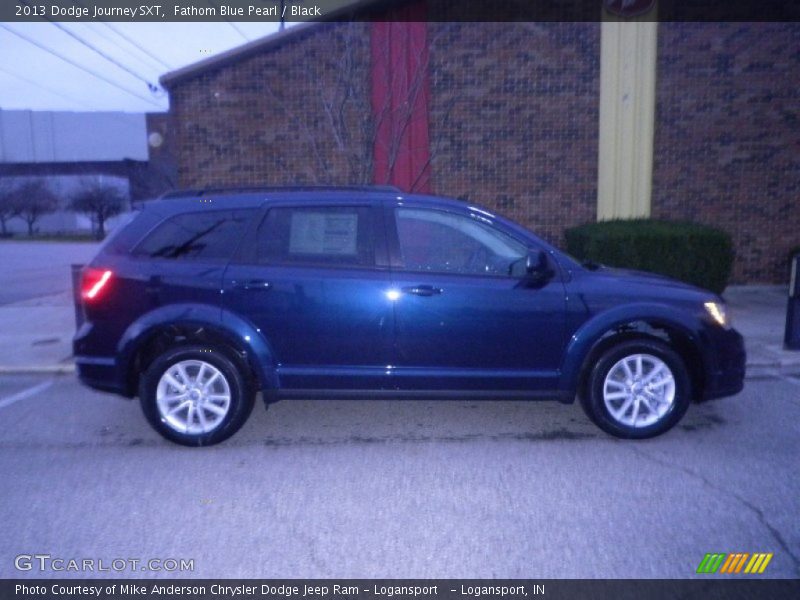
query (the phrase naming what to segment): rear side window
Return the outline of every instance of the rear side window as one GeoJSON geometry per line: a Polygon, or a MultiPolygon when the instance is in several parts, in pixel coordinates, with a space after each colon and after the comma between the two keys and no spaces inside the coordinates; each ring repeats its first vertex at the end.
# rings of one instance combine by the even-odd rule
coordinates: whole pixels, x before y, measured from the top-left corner
{"type": "Polygon", "coordinates": [[[255,211],[251,210],[236,210],[234,211],[207,211],[177,215],[167,220],[154,229],[139,245],[135,251],[135,255],[144,257],[183,260],[225,260],[231,257],[239,241],[244,234],[245,228],[255,211]]]}
{"type": "Polygon", "coordinates": [[[337,207],[291,207],[270,209],[259,229],[257,239],[257,257],[259,263],[280,264],[316,264],[350,266],[372,266],[374,262],[374,243],[372,234],[371,209],[367,207],[337,207]]]}

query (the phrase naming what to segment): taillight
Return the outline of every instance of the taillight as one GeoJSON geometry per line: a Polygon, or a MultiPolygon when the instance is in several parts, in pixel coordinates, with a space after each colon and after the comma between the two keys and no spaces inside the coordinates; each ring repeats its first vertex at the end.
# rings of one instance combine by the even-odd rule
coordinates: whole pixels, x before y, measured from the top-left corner
{"type": "Polygon", "coordinates": [[[81,286],[81,295],[84,300],[92,301],[98,298],[107,286],[112,276],[112,271],[87,267],[83,270],[81,286]]]}

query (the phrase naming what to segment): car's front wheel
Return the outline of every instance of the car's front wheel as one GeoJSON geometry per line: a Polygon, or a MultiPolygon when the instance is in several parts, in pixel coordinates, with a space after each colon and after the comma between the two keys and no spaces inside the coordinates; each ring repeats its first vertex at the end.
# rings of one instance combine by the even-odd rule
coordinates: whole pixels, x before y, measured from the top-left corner
{"type": "Polygon", "coordinates": [[[239,367],[224,353],[212,348],[193,346],[186,346],[168,350],[153,361],[142,377],[140,383],[140,400],[145,415],[149,422],[163,437],[180,444],[192,446],[204,446],[216,444],[230,437],[240,429],[251,412],[254,402],[254,393],[239,367]]]}
{"type": "Polygon", "coordinates": [[[667,344],[658,340],[641,339],[622,342],[607,349],[599,358],[590,372],[586,386],[581,395],[581,403],[588,416],[603,430],[619,438],[642,439],[657,436],[671,429],[684,415],[691,401],[691,382],[687,368],[682,358],[667,344]]]}

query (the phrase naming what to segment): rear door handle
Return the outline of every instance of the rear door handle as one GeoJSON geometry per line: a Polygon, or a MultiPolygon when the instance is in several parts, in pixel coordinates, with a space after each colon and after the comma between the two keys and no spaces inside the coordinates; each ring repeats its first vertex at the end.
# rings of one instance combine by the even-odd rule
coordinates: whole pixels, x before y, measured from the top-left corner
{"type": "Polygon", "coordinates": [[[410,294],[427,297],[437,295],[443,292],[442,288],[437,287],[429,285],[418,285],[416,286],[406,287],[402,288],[403,293],[410,294]]]}
{"type": "Polygon", "coordinates": [[[263,280],[248,280],[246,281],[234,282],[234,288],[243,290],[252,291],[266,291],[270,289],[272,285],[268,282],[263,280]]]}

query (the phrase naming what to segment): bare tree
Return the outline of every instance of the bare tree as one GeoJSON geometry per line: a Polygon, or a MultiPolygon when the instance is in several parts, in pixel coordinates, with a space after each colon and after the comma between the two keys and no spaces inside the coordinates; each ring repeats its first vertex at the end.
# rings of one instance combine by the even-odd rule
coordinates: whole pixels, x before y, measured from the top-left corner
{"type": "Polygon", "coordinates": [[[27,223],[29,236],[33,236],[35,232],[34,225],[43,215],[54,212],[58,207],[58,199],[50,189],[46,182],[36,179],[32,179],[21,183],[11,193],[12,201],[17,207],[17,215],[27,223]]]}
{"type": "MultiPolygon", "coordinates": [[[[309,149],[312,164],[311,175],[316,183],[334,183],[337,172],[331,158],[331,149],[346,160],[348,183],[368,184],[373,181],[374,149],[379,136],[387,158],[387,176],[392,179],[417,107],[425,88],[431,55],[427,48],[420,48],[409,58],[414,66],[410,80],[400,82],[397,77],[405,76],[405,70],[387,69],[385,84],[389,90],[380,106],[373,106],[368,94],[362,93],[365,88],[364,41],[364,23],[351,22],[335,25],[340,50],[330,55],[331,68],[327,72],[333,75],[319,82],[318,105],[311,100],[302,104],[294,104],[270,86],[266,90],[309,149]],[[323,114],[322,123],[316,122],[310,114],[323,114]],[[403,89],[403,96],[392,98],[393,90],[403,89]]],[[[412,191],[421,183],[440,146],[439,140],[430,140],[427,161],[412,174],[412,191]]],[[[427,42],[431,49],[448,30],[445,25],[434,30],[433,38],[427,42]]],[[[372,50],[388,54],[378,58],[388,65],[389,44],[379,44],[372,50]]],[[[443,113],[449,119],[450,109],[448,105],[443,113]]]]}
{"type": "Polygon", "coordinates": [[[117,187],[104,182],[99,179],[90,178],[82,181],[79,189],[71,198],[69,208],[74,212],[88,215],[96,227],[95,231],[98,239],[103,239],[105,235],[105,224],[107,220],[123,212],[126,208],[127,200],[117,187]]]}
{"type": "MultiPolygon", "coordinates": [[[[271,97],[275,106],[280,110],[307,147],[310,161],[309,175],[315,183],[337,183],[337,171],[331,150],[343,157],[347,164],[346,183],[365,184],[372,180],[372,144],[374,140],[374,129],[369,98],[362,93],[365,84],[363,66],[360,54],[363,44],[363,24],[351,22],[330,26],[340,42],[335,47],[342,49],[328,54],[325,72],[325,79],[317,81],[318,95],[301,103],[295,102],[283,92],[278,92],[276,88],[283,90],[284,86],[267,86],[267,92],[271,97]]],[[[282,165],[286,175],[294,175],[287,164],[282,165]]]]}
{"type": "Polygon", "coordinates": [[[8,236],[7,222],[11,219],[19,215],[19,200],[14,193],[18,185],[10,179],[0,179],[0,232],[4,236],[8,236]]]}

